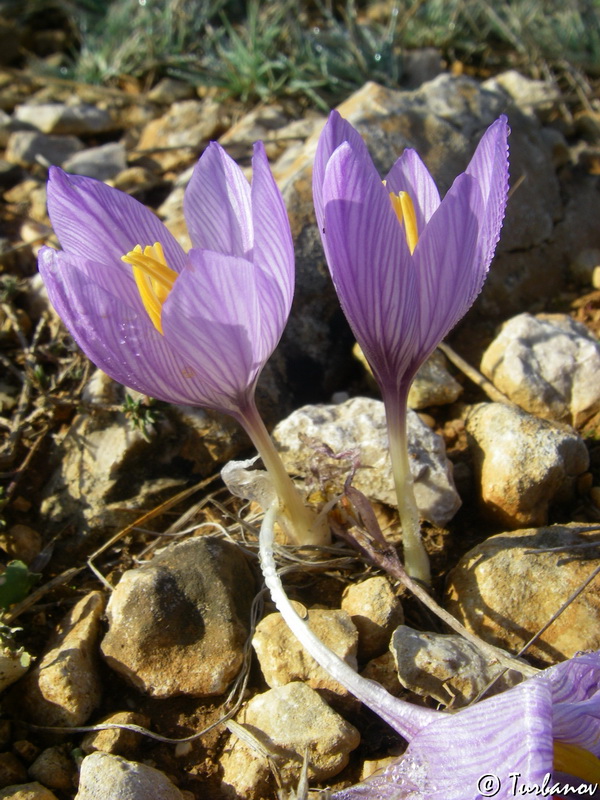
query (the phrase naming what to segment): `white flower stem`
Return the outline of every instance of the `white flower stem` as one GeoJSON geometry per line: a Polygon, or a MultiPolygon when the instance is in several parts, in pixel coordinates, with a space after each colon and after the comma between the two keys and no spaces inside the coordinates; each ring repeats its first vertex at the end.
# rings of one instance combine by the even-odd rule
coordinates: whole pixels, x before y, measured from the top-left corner
{"type": "Polygon", "coordinates": [[[414,491],[414,485],[409,462],[407,428],[407,391],[398,396],[397,394],[392,398],[384,398],[388,431],[390,457],[398,505],[398,510],[402,528],[404,562],[407,573],[413,578],[429,585],[431,578],[429,560],[421,538],[420,519],[414,491]]]}
{"type": "Polygon", "coordinates": [[[330,533],[325,519],[319,519],[315,513],[305,505],[299,492],[289,476],[259,413],[253,401],[240,411],[239,420],[250,437],[258,452],[268,473],[272,480],[280,502],[278,513],[278,520],[291,543],[302,545],[325,545],[330,543],[330,533]]]}
{"type": "Polygon", "coordinates": [[[374,711],[402,736],[409,740],[426,725],[439,716],[438,712],[416,706],[396,698],[384,689],[380,684],[362,677],[345,662],[325,646],[302,619],[297,614],[286,595],[277,572],[273,552],[273,527],[277,513],[276,507],[272,506],[266,513],[260,530],[260,553],[261,567],[266,584],[270,591],[273,602],[296,637],[313,658],[336,680],[340,683],[358,699],[374,711]]]}

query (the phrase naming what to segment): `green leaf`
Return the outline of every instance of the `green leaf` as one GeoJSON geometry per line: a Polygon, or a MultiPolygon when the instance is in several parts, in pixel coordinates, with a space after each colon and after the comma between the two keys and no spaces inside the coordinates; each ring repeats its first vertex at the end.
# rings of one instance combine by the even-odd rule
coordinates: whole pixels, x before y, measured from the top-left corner
{"type": "Polygon", "coordinates": [[[15,560],[8,563],[5,571],[0,577],[0,607],[5,609],[15,603],[22,601],[29,593],[34,584],[41,576],[38,574],[30,572],[26,564],[19,560],[15,560]]]}

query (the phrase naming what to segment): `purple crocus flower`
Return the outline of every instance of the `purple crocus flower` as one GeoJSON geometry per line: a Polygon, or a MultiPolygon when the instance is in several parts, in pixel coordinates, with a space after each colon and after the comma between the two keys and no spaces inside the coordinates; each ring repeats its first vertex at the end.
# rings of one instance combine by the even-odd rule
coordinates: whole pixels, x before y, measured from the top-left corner
{"type": "Polygon", "coordinates": [[[466,171],[458,176],[442,201],[431,175],[415,151],[407,148],[382,182],[364,142],[355,129],[334,110],[320,136],[313,172],[313,190],[316,216],[330,272],[344,312],[378,382],[386,408],[391,457],[403,530],[406,565],[412,576],[428,581],[428,561],[420,539],[418,510],[415,504],[406,446],[406,415],[408,392],[415,373],[449,331],[467,311],[482,288],[499,236],[508,193],[507,120],[503,115],[485,133],[466,171]]]}
{"type": "Polygon", "coordinates": [[[302,503],[279,458],[255,406],[255,388],[260,372],[279,340],[287,320],[293,296],[294,254],[285,204],[271,174],[263,144],[255,144],[251,187],[242,171],[217,143],[211,143],[197,164],[184,196],[184,212],[193,246],[187,254],[160,220],[134,198],[95,180],[51,168],[48,185],[48,213],[63,250],[41,249],[38,265],[53,305],[86,355],[116,381],[160,400],[203,406],[233,415],[245,428],[258,449],[279,493],[292,540],[320,542],[324,534],[312,530],[314,519],[302,503]]]}
{"type": "Polygon", "coordinates": [[[265,516],[260,535],[261,568],[274,603],[301,644],[330,675],[382,718],[408,742],[407,750],[381,773],[373,776],[362,783],[334,793],[330,800],[482,800],[488,796],[503,800],[523,795],[538,796],[573,797],[574,791],[564,791],[565,786],[578,787],[578,796],[600,797],[600,651],[583,654],[539,673],[510,690],[453,713],[424,708],[394,697],[376,682],[363,678],[322,643],[298,615],[286,595],[277,572],[272,549],[274,513],[272,508],[265,516]]]}

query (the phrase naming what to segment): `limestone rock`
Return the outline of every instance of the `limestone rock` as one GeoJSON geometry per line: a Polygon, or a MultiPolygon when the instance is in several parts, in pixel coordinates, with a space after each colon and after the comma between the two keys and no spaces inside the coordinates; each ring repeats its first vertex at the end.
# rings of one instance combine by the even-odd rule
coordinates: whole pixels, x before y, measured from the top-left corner
{"type": "Polygon", "coordinates": [[[64,161],[63,168],[67,172],[85,176],[99,180],[106,181],[113,178],[125,169],[127,165],[125,146],[121,143],[111,142],[96,147],[88,148],[75,154],[64,161]]]}
{"type": "Polygon", "coordinates": [[[74,784],[74,779],[76,775],[75,763],[69,758],[61,747],[49,747],[42,751],[28,769],[29,776],[50,788],[65,791],[71,790],[74,784]]]}
{"type": "Polygon", "coordinates": [[[7,145],[5,157],[9,163],[30,167],[37,163],[39,157],[49,164],[60,166],[71,156],[84,149],[83,143],[77,138],[73,136],[60,136],[48,135],[32,131],[19,131],[12,134],[9,138],[7,145]]]}
{"type": "MultiPolygon", "coordinates": [[[[397,503],[388,449],[388,439],[383,402],[367,398],[354,398],[338,405],[317,405],[300,408],[275,427],[273,435],[288,471],[307,477],[319,458],[323,463],[323,477],[329,482],[334,492],[341,492],[350,468],[350,461],[335,461],[314,450],[324,444],[335,453],[351,451],[357,454],[360,465],[352,484],[370,499],[396,507],[397,503]]],[[[415,412],[408,411],[408,438],[409,456],[417,503],[422,517],[441,527],[453,517],[461,503],[452,480],[452,468],[446,457],[443,439],[422,422],[415,412]]]]}
{"type": "MultiPolygon", "coordinates": [[[[91,732],[84,736],[81,746],[82,750],[87,754],[97,750],[129,758],[135,756],[143,739],[143,734],[125,728],[108,728],[108,729],[91,732]]],[[[129,711],[123,711],[108,715],[94,724],[134,725],[141,727],[148,728],[151,720],[143,714],[129,711]]]]}
{"type": "Polygon", "coordinates": [[[547,81],[531,79],[523,75],[516,70],[508,70],[482,83],[485,89],[496,92],[504,92],[515,104],[520,110],[539,117],[543,117],[553,110],[560,97],[560,93],[556,85],[547,81]]]}
{"type": "Polygon", "coordinates": [[[51,791],[36,781],[31,783],[9,786],[0,791],[0,800],[58,800],[57,796],[51,791]]]}
{"type": "Polygon", "coordinates": [[[38,663],[11,691],[11,700],[19,703],[28,718],[37,724],[51,726],[82,726],[100,701],[101,685],[97,661],[97,644],[100,634],[100,620],[104,607],[104,598],[100,592],[92,592],[77,603],[62,621],[49,648],[38,663]]]}
{"type": "Polygon", "coordinates": [[[541,315],[537,317],[524,313],[508,321],[483,355],[480,371],[501,391],[525,410],[540,417],[579,426],[600,409],[600,345],[587,328],[567,315],[541,315]]]}
{"type": "Polygon", "coordinates": [[[396,662],[400,682],[407,689],[421,696],[430,697],[447,707],[461,708],[476,700],[479,694],[496,678],[492,694],[502,691],[521,681],[521,674],[512,670],[505,672],[505,667],[497,662],[490,663],[478,648],[458,634],[423,633],[403,625],[397,628],[392,638],[391,649],[396,662]]]}
{"type": "Polygon", "coordinates": [[[254,581],[245,557],[239,548],[218,538],[206,536],[193,538],[168,548],[140,568],[126,572],[113,592],[107,608],[109,630],[101,645],[102,652],[109,665],[124,676],[135,686],[154,697],[170,697],[183,694],[203,697],[222,694],[241,668],[254,590],[254,581]]]}
{"type": "Polygon", "coordinates": [[[32,103],[15,107],[14,116],[15,120],[31,125],[43,133],[48,134],[77,136],[101,133],[111,129],[113,125],[110,114],[105,110],[93,105],[83,103],[74,105],[70,105],[62,103],[32,103]]]}
{"type": "Polygon", "coordinates": [[[149,441],[145,438],[143,432],[128,422],[123,415],[104,412],[91,415],[82,414],[75,418],[67,436],[61,444],[61,460],[45,489],[41,508],[46,519],[64,524],[66,519],[76,522],[81,536],[91,530],[110,526],[122,527],[132,521],[131,510],[160,502],[167,494],[172,495],[183,485],[183,478],[163,477],[164,465],[170,462],[176,454],[179,443],[168,429],[150,430],[149,441]],[[123,511],[125,503],[131,511],[123,511]]]}
{"type": "Polygon", "coordinates": [[[81,765],[79,788],[75,800],[148,800],[183,800],[183,795],[175,785],[162,773],[158,770],[140,763],[128,761],[120,757],[100,752],[95,752],[85,758],[81,765]]]}
{"type": "Polygon", "coordinates": [[[561,427],[532,416],[517,408],[497,403],[475,405],[467,417],[466,426],[481,492],[481,501],[488,515],[501,524],[514,528],[530,525],[543,525],[546,521],[551,503],[569,500],[572,495],[576,478],[588,468],[589,458],[585,444],[576,432],[565,426],[561,427]]]}
{"type": "Polygon", "coordinates": [[[375,576],[347,587],[344,592],[341,606],[350,616],[358,631],[358,657],[361,662],[367,661],[383,654],[388,648],[393,631],[405,621],[400,599],[394,592],[388,580],[383,576],[375,576]]]}
{"type": "Polygon", "coordinates": [[[196,160],[201,147],[217,137],[222,125],[220,113],[221,105],[212,99],[202,101],[191,99],[173,103],[163,116],[148,123],[142,132],[137,149],[150,151],[149,156],[165,169],[178,169],[196,160]],[[167,149],[161,152],[162,147],[167,149]]]}
{"type": "MultiPolygon", "coordinates": [[[[280,687],[295,681],[302,681],[315,689],[325,689],[344,696],[349,693],[336,681],[310,656],[290,630],[280,613],[276,612],[265,616],[257,626],[252,642],[266,682],[272,688],[280,687]]],[[[326,646],[356,670],[357,666],[356,656],[358,639],[358,634],[348,612],[338,610],[314,609],[307,611],[300,604],[296,604],[298,612],[306,619],[311,629],[322,640],[326,646]]]]}
{"type": "MultiPolygon", "coordinates": [[[[489,643],[517,652],[545,625],[574,591],[581,586],[600,563],[595,554],[600,540],[596,526],[572,524],[519,530],[496,535],[469,551],[449,574],[446,608],[469,629],[489,643]]],[[[577,651],[600,649],[600,594],[591,586],[577,597],[528,650],[528,654],[550,664],[573,657],[577,651]]]]}
{"type": "MultiPolygon", "coordinates": [[[[285,783],[290,786],[297,782],[306,750],[309,760],[308,775],[312,780],[323,780],[339,773],[348,764],[350,752],[359,745],[360,733],[329,707],[316,692],[304,683],[293,682],[254,697],[247,705],[239,722],[271,753],[285,783]]],[[[247,800],[256,800],[266,783],[269,768],[267,759],[251,749],[247,744],[237,741],[223,757],[223,787],[230,795],[247,800]]]]}
{"type": "Polygon", "coordinates": [[[19,759],[12,752],[0,752],[0,788],[20,783],[27,780],[27,771],[19,759]]]}

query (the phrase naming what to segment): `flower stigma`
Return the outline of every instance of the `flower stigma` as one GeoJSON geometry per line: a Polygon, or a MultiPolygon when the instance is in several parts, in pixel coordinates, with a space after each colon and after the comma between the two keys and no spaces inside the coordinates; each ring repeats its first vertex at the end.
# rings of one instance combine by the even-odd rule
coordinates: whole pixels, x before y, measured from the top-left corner
{"type": "Polygon", "coordinates": [[[416,215],[413,202],[409,194],[403,190],[396,194],[392,193],[389,194],[393,209],[400,223],[404,228],[406,239],[411,255],[413,254],[419,238],[416,215]]]}
{"type": "Polygon", "coordinates": [[[553,763],[554,769],[580,779],[589,784],[600,784],[600,759],[587,750],[579,746],[554,740],[554,754],[553,763]]]}
{"type": "Polygon", "coordinates": [[[152,246],[146,246],[143,250],[139,244],[125,255],[121,257],[122,261],[132,265],[134,278],[144,306],[152,322],[159,333],[163,334],[161,319],[162,307],[174,284],[178,274],[167,265],[162,246],[159,241],[152,246]]]}

